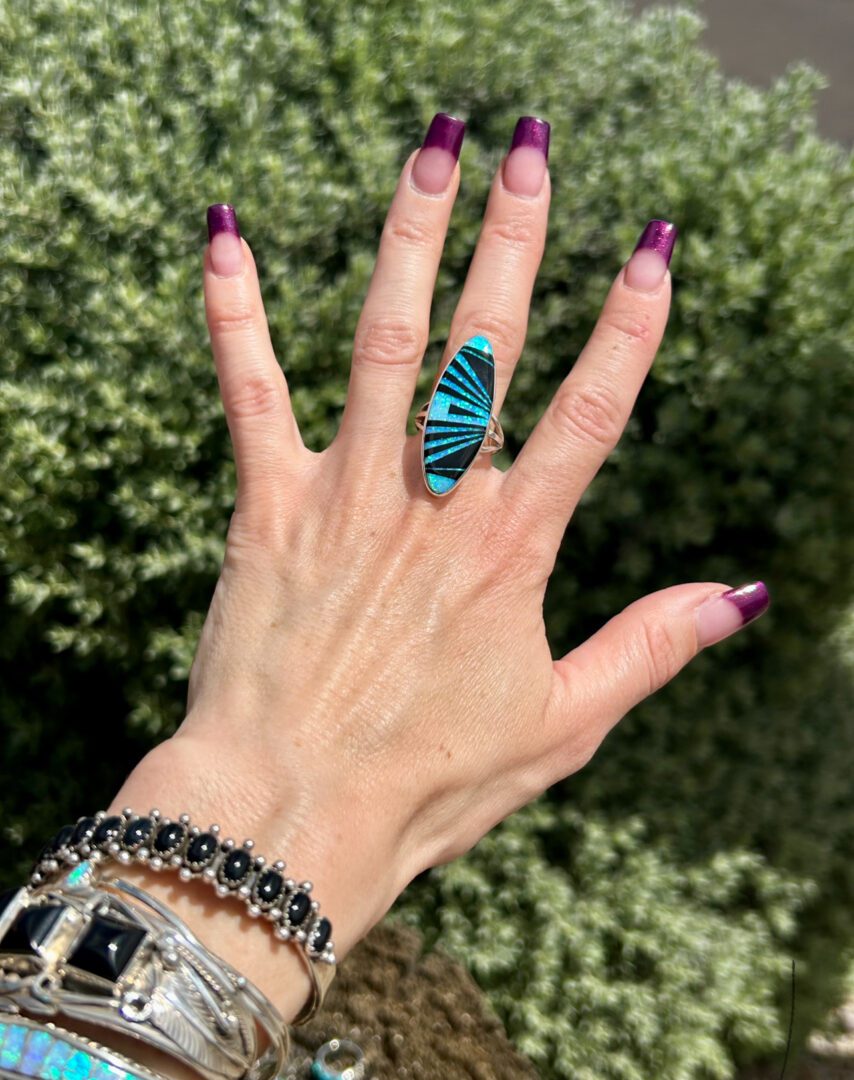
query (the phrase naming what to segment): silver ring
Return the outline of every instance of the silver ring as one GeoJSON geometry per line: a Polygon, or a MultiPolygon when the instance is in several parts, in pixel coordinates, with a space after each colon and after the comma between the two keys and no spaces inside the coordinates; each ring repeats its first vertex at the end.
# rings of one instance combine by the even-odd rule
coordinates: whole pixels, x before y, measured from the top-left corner
{"type": "Polygon", "coordinates": [[[312,1068],[312,1076],[317,1080],[363,1080],[366,1074],[365,1055],[361,1048],[353,1041],[345,1038],[333,1038],[322,1045],[317,1051],[312,1068]],[[351,1063],[341,1069],[334,1066],[330,1068],[329,1056],[340,1056],[353,1059],[351,1063]]]}
{"type": "Polygon", "coordinates": [[[454,489],[480,453],[494,453],[503,447],[504,435],[500,423],[492,411],[494,396],[494,358],[491,344],[486,337],[476,336],[467,340],[455,354],[442,373],[429,400],[416,415],[416,428],[422,432],[421,458],[423,479],[429,493],[436,496],[444,496],[454,489]]]}

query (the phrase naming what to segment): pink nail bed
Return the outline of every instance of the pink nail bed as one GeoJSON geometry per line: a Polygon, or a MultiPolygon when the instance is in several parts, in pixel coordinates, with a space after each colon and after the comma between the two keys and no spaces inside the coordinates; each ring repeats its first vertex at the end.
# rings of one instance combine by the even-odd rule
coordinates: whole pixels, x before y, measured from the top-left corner
{"type": "Polygon", "coordinates": [[[696,620],[698,644],[703,647],[716,643],[756,619],[768,609],[770,602],[768,591],[763,582],[757,581],[728,591],[707,600],[697,609],[696,620]]]}
{"type": "Polygon", "coordinates": [[[645,227],[626,266],[624,280],[629,287],[642,292],[655,292],[662,283],[669,265],[678,232],[677,227],[672,223],[659,219],[652,219],[645,227]]]}
{"type": "Polygon", "coordinates": [[[542,188],[547,166],[550,136],[550,126],[548,122],[538,117],[524,116],[517,121],[508,155],[505,160],[503,168],[503,179],[504,187],[513,194],[531,197],[536,196],[542,188]]]}
{"type": "Polygon", "coordinates": [[[450,181],[459,156],[465,132],[465,122],[446,113],[438,113],[433,117],[420,150],[414,162],[411,173],[411,179],[416,189],[427,194],[440,194],[446,190],[450,181]]]}

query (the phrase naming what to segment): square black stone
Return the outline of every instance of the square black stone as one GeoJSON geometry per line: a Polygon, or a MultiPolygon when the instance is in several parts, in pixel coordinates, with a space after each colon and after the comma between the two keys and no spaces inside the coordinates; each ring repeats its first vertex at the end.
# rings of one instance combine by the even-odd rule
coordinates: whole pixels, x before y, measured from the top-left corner
{"type": "Polygon", "coordinates": [[[23,955],[39,955],[38,946],[44,942],[66,908],[64,904],[44,904],[44,905],[28,907],[19,913],[0,942],[0,953],[9,953],[23,955]]]}
{"type": "Polygon", "coordinates": [[[67,963],[79,969],[114,982],[118,980],[133,958],[146,935],[146,931],[102,916],[95,916],[69,955],[67,963]]]}

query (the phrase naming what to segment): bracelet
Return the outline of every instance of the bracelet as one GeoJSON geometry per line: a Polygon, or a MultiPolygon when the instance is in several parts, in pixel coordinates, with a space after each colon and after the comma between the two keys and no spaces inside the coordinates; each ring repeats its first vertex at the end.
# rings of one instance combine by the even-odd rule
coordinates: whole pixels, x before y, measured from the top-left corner
{"type": "Polygon", "coordinates": [[[86,1037],[57,1026],[52,1022],[41,1022],[17,1015],[4,1018],[0,1013],[0,1076],[18,1078],[22,1076],[39,1078],[39,1080],[84,1080],[166,1080],[161,1074],[144,1068],[123,1055],[86,1037]]]}
{"type": "Polygon", "coordinates": [[[219,896],[234,895],[243,901],[251,917],[263,916],[276,923],[275,936],[284,941],[292,939],[301,944],[309,958],[332,964],[336,962],[331,936],[332,926],[327,917],[317,916],[320,904],[310,898],[311,882],[298,883],[283,877],[284,861],[278,860],[268,867],[264,856],[253,856],[254,841],[247,839],[239,849],[233,839],[219,840],[220,826],[213,824],[206,832],[191,824],[189,814],[182,814],[174,821],[165,817],[154,807],[148,816],[135,816],[131,808],[124,808],[119,816],[100,811],[93,817],[83,817],[74,825],[64,826],[40,852],[30,879],[33,884],[40,884],[63,863],[75,864],[82,858],[98,859],[112,856],[122,863],[139,862],[156,870],[178,868],[181,879],[200,878],[213,884],[219,896]]]}
{"type": "Polygon", "coordinates": [[[253,855],[254,842],[248,838],[239,848],[232,839],[219,840],[220,826],[213,824],[206,832],[191,824],[186,812],[173,821],[154,807],[147,816],[137,815],[127,806],[116,816],[100,811],[61,828],[39,853],[29,878],[33,888],[52,878],[61,868],[78,864],[84,859],[97,864],[114,858],[119,864],[141,863],[155,870],[176,869],[183,880],[198,878],[212,884],[220,897],[233,896],[243,901],[250,916],[272,921],[276,939],[293,943],[304,962],[312,987],[312,996],[292,1024],[305,1024],[319,1010],[335,974],[336,961],[329,919],[318,914],[320,904],[309,896],[313,884],[283,877],[285,863],[280,859],[268,866],[265,857],[253,855]]]}
{"type": "Polygon", "coordinates": [[[287,1058],[288,1029],[277,1009],[253,984],[199,943],[187,926],[165,905],[135,885],[120,879],[98,880],[101,867],[88,861],[69,871],[60,882],[8,891],[0,900],[0,1008],[25,1010],[42,1015],[63,1014],[117,1030],[174,1056],[210,1080],[271,1080],[287,1058]],[[268,1047],[259,1055],[257,1021],[266,1032],[268,1047]]]}

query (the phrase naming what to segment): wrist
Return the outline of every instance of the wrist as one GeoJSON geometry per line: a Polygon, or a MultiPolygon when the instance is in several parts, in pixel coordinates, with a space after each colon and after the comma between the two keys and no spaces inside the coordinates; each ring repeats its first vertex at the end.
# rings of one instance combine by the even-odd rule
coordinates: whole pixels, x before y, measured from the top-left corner
{"type": "MultiPolygon", "coordinates": [[[[202,830],[216,822],[223,838],[231,837],[238,843],[251,836],[256,854],[263,854],[269,865],[281,856],[286,862],[285,876],[312,883],[311,896],[320,903],[320,913],[331,921],[335,953],[339,962],[389,908],[408,880],[396,877],[397,853],[391,837],[384,837],[379,827],[368,829],[358,806],[348,805],[344,789],[316,790],[294,783],[285,770],[275,788],[258,777],[258,768],[242,768],[239,760],[187,738],[171,738],[150,751],[133,770],[107,809],[114,814],[126,806],[143,815],[156,806],[165,817],[175,819],[185,811],[202,830]]],[[[121,872],[168,904],[205,945],[250,979],[271,999],[288,1022],[296,1017],[311,994],[311,984],[299,943],[278,940],[268,920],[252,918],[235,897],[219,897],[203,879],[182,880],[176,873],[133,862],[121,872]]]]}

